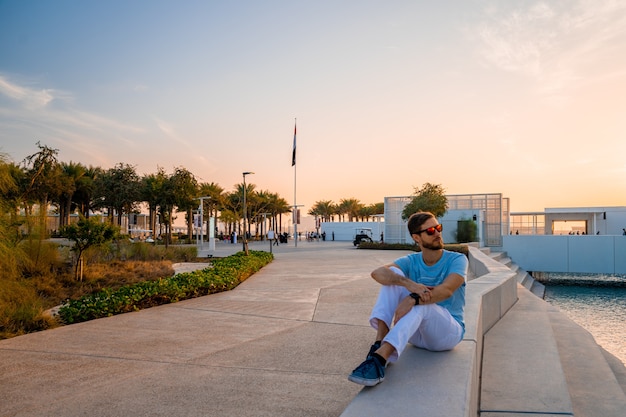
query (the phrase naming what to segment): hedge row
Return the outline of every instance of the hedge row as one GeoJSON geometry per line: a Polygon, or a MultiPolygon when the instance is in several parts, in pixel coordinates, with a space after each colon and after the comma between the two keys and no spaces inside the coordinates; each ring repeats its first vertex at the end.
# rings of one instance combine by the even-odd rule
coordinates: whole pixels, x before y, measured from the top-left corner
{"type": "Polygon", "coordinates": [[[210,264],[207,268],[193,272],[177,274],[171,277],[124,286],[116,290],[105,289],[76,300],[70,300],[59,309],[59,317],[66,325],[138,310],[149,307],[234,289],[239,284],[273,260],[273,254],[261,251],[250,251],[248,256],[241,252],[225,258],[212,259],[210,264]]]}

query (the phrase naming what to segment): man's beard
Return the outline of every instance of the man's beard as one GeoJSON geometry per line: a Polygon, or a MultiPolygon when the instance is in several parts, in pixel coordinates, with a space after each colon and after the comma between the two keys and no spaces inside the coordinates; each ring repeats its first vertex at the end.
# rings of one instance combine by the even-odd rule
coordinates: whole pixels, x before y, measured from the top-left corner
{"type": "Polygon", "coordinates": [[[437,239],[432,242],[433,243],[422,242],[421,246],[423,247],[421,248],[426,248],[432,250],[439,250],[444,248],[444,244],[442,240],[441,239],[437,239]]]}

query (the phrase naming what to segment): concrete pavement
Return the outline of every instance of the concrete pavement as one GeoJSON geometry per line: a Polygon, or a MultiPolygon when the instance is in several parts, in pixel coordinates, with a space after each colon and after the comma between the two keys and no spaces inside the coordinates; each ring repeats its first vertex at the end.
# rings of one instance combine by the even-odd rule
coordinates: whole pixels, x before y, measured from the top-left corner
{"type": "MultiPolygon", "coordinates": [[[[305,242],[272,247],[276,259],[232,291],[0,341],[0,416],[338,416],[362,388],[346,380],[347,376],[368,349],[374,335],[366,322],[377,293],[377,284],[368,276],[372,269],[403,254],[396,251],[357,251],[350,242],[305,242]]],[[[218,242],[214,256],[223,256],[241,250],[241,246],[218,242]]],[[[269,250],[269,242],[250,243],[250,249],[269,250]]]]}
{"type": "MultiPolygon", "coordinates": [[[[374,334],[367,321],[379,287],[369,276],[371,270],[408,252],[356,250],[350,242],[305,242],[272,247],[276,259],[232,291],[0,341],[0,416],[339,416],[360,392],[362,387],[347,381],[347,375],[366,354],[374,334]]],[[[626,378],[623,363],[614,363],[608,368],[599,369],[603,358],[592,359],[589,352],[598,348],[586,332],[550,308],[547,314],[531,304],[544,302],[528,294],[493,328],[483,362],[483,412],[492,416],[517,415],[503,409],[493,399],[516,399],[525,406],[534,401],[547,406],[545,398],[528,394],[540,390],[545,381],[538,381],[535,373],[528,373],[528,384],[519,383],[520,369],[536,360],[539,366],[547,359],[535,345],[527,346],[527,333],[511,329],[537,329],[529,324],[548,317],[556,337],[558,357],[549,359],[555,364],[560,357],[574,415],[581,417],[601,415],[626,415],[623,389],[626,378]],[[617,379],[617,388],[608,392],[606,382],[617,379]],[[522,367],[517,370],[506,370],[516,364],[522,367]],[[513,348],[501,349],[508,342],[513,348]],[[523,356],[532,353],[534,359],[523,356]]],[[[241,250],[241,246],[218,242],[213,256],[226,256],[241,250]]],[[[269,250],[269,242],[251,242],[250,249],[269,250]]],[[[177,271],[192,269],[198,265],[177,265],[177,271]]],[[[378,404],[384,416],[385,404],[378,404]]]]}

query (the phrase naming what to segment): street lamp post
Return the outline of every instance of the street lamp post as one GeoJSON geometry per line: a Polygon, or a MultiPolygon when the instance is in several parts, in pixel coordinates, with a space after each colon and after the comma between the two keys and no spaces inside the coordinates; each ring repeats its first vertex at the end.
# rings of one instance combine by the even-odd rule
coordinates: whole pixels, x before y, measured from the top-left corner
{"type": "Polygon", "coordinates": [[[272,241],[276,234],[272,233],[272,238],[268,237],[270,236],[269,231],[267,227],[266,220],[267,220],[266,216],[272,214],[267,212],[265,213],[258,213],[263,216],[263,222],[262,231],[261,235],[263,236],[266,235],[270,244],[270,254],[272,251],[272,241]]]}
{"type": "MultiPolygon", "coordinates": [[[[210,200],[211,196],[203,196],[196,199],[200,200],[200,228],[201,232],[200,239],[200,248],[202,251],[203,247],[203,237],[204,217],[203,203],[205,199],[210,200]]],[[[209,231],[207,226],[207,228],[207,235],[209,231]]]]}
{"type": "Polygon", "coordinates": [[[247,192],[246,183],[246,175],[254,174],[254,172],[243,172],[243,212],[244,216],[243,225],[243,248],[246,256],[249,255],[247,236],[247,211],[246,196],[247,192]]]}

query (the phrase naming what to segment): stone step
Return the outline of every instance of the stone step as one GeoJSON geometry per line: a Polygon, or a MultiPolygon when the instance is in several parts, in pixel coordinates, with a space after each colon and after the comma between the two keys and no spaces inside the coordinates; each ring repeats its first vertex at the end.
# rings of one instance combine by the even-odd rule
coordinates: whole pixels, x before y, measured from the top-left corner
{"type": "Polygon", "coordinates": [[[518,283],[528,289],[530,288],[530,283],[532,282],[532,278],[526,271],[522,270],[518,270],[516,274],[516,278],[518,283]]]}
{"type": "Polygon", "coordinates": [[[499,259],[499,262],[505,265],[510,268],[513,263],[511,259],[507,256],[506,256],[499,259]]]}
{"type": "Polygon", "coordinates": [[[507,256],[506,252],[491,252],[489,255],[491,258],[497,261],[501,262],[501,260],[507,258],[507,256]]]}
{"type": "Polygon", "coordinates": [[[532,284],[530,290],[533,294],[542,299],[546,298],[545,297],[545,292],[546,290],[545,285],[533,279],[532,284]]]}
{"type": "Polygon", "coordinates": [[[532,414],[547,415],[573,415],[572,405],[554,334],[547,313],[551,306],[520,287],[518,293],[519,300],[508,313],[485,334],[484,341],[480,413],[481,417],[493,417],[503,415],[532,414]]]}
{"type": "MultiPolygon", "coordinates": [[[[570,319],[564,313],[549,313],[549,318],[555,335],[563,369],[573,406],[575,417],[624,417],[626,413],[626,395],[605,355],[610,355],[601,348],[590,333],[570,319]]],[[[623,375],[625,367],[615,364],[617,370],[623,375]]]]}

